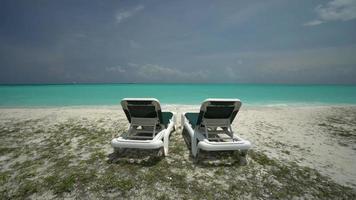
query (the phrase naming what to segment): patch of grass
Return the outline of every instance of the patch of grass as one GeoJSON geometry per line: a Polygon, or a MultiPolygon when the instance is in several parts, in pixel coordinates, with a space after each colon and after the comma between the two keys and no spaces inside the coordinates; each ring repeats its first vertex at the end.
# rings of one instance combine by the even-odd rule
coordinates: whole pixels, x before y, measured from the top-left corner
{"type": "Polygon", "coordinates": [[[70,192],[74,189],[75,181],[76,183],[76,178],[74,174],[70,174],[63,177],[60,177],[59,179],[54,186],[54,193],[57,194],[61,194],[66,192],[70,192]]]}
{"type": "Polygon", "coordinates": [[[185,152],[183,151],[186,151],[186,146],[183,144],[178,144],[180,143],[176,144],[169,149],[170,152],[174,154],[178,154],[181,155],[185,152]]]}
{"type": "Polygon", "coordinates": [[[276,161],[267,157],[266,155],[262,153],[258,153],[255,151],[251,151],[253,150],[249,151],[249,156],[255,161],[259,164],[262,165],[271,165],[275,166],[276,165],[276,161]]]}
{"type": "Polygon", "coordinates": [[[92,171],[86,172],[85,169],[75,168],[70,168],[66,170],[66,173],[62,174],[58,174],[52,175],[45,177],[43,181],[43,186],[48,187],[53,190],[54,194],[61,195],[64,193],[66,193],[70,192],[74,190],[76,186],[81,185],[81,186],[85,185],[87,186],[91,184],[92,183],[96,183],[97,178],[94,171],[92,171]]]}
{"type": "Polygon", "coordinates": [[[334,136],[338,136],[342,138],[344,138],[348,140],[353,139],[351,140],[356,141],[356,133],[352,127],[356,127],[356,123],[354,119],[356,119],[356,113],[345,110],[345,111],[342,112],[342,115],[335,114],[335,115],[328,116],[325,118],[325,122],[320,123],[317,125],[323,127],[326,131],[328,133],[333,135],[334,136]]]}
{"type": "Polygon", "coordinates": [[[106,154],[102,151],[100,150],[96,150],[95,152],[91,154],[91,159],[101,159],[99,160],[104,159],[106,158],[106,154]]]}
{"type": "Polygon", "coordinates": [[[0,185],[4,185],[8,180],[10,177],[10,173],[8,172],[0,172],[0,185]]]}
{"type": "Polygon", "coordinates": [[[329,124],[323,123],[319,123],[318,126],[327,127],[328,125],[329,124]]]}
{"type": "Polygon", "coordinates": [[[99,180],[101,184],[101,189],[106,190],[104,191],[110,192],[120,190],[118,191],[126,192],[133,188],[135,186],[133,181],[130,179],[123,178],[118,176],[114,173],[110,173],[101,177],[99,180]]]}
{"type": "Polygon", "coordinates": [[[50,187],[54,186],[58,181],[59,179],[59,177],[55,175],[52,175],[48,176],[43,179],[44,183],[44,185],[46,185],[50,187]]]}
{"type": "Polygon", "coordinates": [[[216,188],[212,189],[211,187],[208,187],[203,184],[200,183],[196,180],[194,180],[188,184],[188,188],[186,189],[190,192],[184,196],[185,198],[183,199],[217,199],[215,198],[214,197],[214,193],[216,192],[216,188]]]}
{"type": "Polygon", "coordinates": [[[24,180],[19,186],[19,187],[13,197],[14,198],[24,199],[33,194],[39,191],[39,184],[37,182],[28,180],[24,180]]]}
{"type": "Polygon", "coordinates": [[[166,200],[171,199],[169,195],[167,194],[163,194],[161,195],[156,199],[159,200],[166,200]]]}
{"type": "MultiPolygon", "coordinates": [[[[298,166],[295,162],[291,162],[283,164],[267,157],[264,153],[250,151],[250,156],[254,161],[263,166],[270,166],[267,169],[267,173],[259,174],[257,170],[257,176],[251,179],[257,190],[252,191],[253,197],[260,198],[283,199],[289,199],[293,197],[302,197],[306,194],[322,199],[332,199],[336,198],[347,199],[351,199],[356,198],[356,193],[350,188],[345,187],[335,183],[328,178],[323,176],[315,170],[310,168],[298,166]],[[258,182],[262,183],[261,188],[259,188],[258,182]],[[268,196],[264,195],[268,194],[268,196]]],[[[243,189],[236,186],[237,189],[243,189]]]]}
{"type": "Polygon", "coordinates": [[[282,152],[288,155],[290,155],[290,151],[286,150],[282,150],[282,152]]]}
{"type": "Polygon", "coordinates": [[[171,180],[171,182],[170,182],[173,188],[174,186],[175,188],[185,190],[188,186],[186,179],[186,175],[185,173],[181,174],[176,173],[172,173],[168,175],[171,180]]]}
{"type": "Polygon", "coordinates": [[[218,176],[224,175],[225,173],[224,168],[222,167],[218,167],[216,171],[215,170],[215,175],[218,176]]]}
{"type": "Polygon", "coordinates": [[[0,155],[3,155],[11,153],[17,150],[17,148],[5,147],[0,147],[0,155]]]}
{"type": "Polygon", "coordinates": [[[151,168],[143,175],[143,180],[148,184],[146,185],[151,185],[155,183],[156,182],[167,182],[169,181],[168,177],[169,171],[160,167],[156,166],[155,166],[151,168]]]}

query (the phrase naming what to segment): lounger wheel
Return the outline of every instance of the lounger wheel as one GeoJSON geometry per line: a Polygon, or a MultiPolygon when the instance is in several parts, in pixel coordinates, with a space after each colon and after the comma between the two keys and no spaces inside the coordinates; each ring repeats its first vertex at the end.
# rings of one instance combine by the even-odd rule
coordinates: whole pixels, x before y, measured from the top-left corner
{"type": "Polygon", "coordinates": [[[248,150],[240,150],[240,156],[245,157],[246,157],[248,150]]]}
{"type": "Polygon", "coordinates": [[[243,166],[248,164],[247,155],[248,150],[240,150],[239,155],[240,153],[239,160],[239,165],[243,166]]]}
{"type": "Polygon", "coordinates": [[[120,154],[125,150],[122,148],[114,148],[114,153],[116,154],[120,154]]]}
{"type": "Polygon", "coordinates": [[[176,128],[175,130],[175,126],[172,126],[172,130],[170,132],[169,136],[169,140],[170,140],[173,132],[175,132],[176,128]]]}
{"type": "Polygon", "coordinates": [[[165,147],[162,147],[158,149],[156,156],[158,158],[165,157],[164,148],[165,147]]]}
{"type": "Polygon", "coordinates": [[[200,149],[197,149],[197,152],[195,158],[193,155],[193,162],[194,164],[198,164],[200,161],[200,149]]]}

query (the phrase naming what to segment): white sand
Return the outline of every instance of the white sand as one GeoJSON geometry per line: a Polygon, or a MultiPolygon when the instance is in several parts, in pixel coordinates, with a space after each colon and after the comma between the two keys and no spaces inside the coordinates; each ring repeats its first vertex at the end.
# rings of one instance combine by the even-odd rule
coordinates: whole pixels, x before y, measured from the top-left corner
{"type": "MultiPolygon", "coordinates": [[[[355,188],[356,188],[356,147],[355,136],[356,127],[352,120],[356,118],[356,107],[328,107],[324,106],[318,107],[283,107],[243,107],[233,125],[235,131],[242,137],[251,141],[254,149],[260,150],[264,152],[269,156],[284,161],[295,161],[298,165],[310,167],[316,169],[322,174],[330,177],[338,183],[355,188]],[[336,131],[324,126],[330,123],[329,117],[341,120],[331,126],[337,129],[349,131],[353,134],[352,138],[332,134],[336,131]]],[[[4,108],[0,109],[0,123],[5,124],[10,121],[22,121],[39,119],[41,123],[39,125],[46,129],[53,125],[73,119],[87,119],[91,121],[95,121],[96,125],[108,130],[115,130],[118,127],[125,129],[127,124],[124,114],[119,106],[110,106],[106,107],[68,107],[46,108],[4,108]]],[[[163,110],[167,110],[178,113],[178,124],[180,124],[180,113],[188,111],[193,111],[198,112],[200,106],[163,105],[163,110]]],[[[111,151],[109,144],[105,151],[111,151]]],[[[110,140],[112,138],[108,138],[108,145],[110,140]]],[[[116,133],[113,131],[113,138],[116,133]]],[[[0,160],[5,158],[0,157],[0,160]]]]}

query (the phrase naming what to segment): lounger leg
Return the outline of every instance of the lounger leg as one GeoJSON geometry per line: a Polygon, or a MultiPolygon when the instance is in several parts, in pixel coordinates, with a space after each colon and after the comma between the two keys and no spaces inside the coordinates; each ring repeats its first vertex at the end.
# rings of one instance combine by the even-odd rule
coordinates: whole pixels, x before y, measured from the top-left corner
{"type": "Polygon", "coordinates": [[[156,129],[156,125],[154,125],[153,128],[152,138],[156,137],[155,136],[156,129]]]}
{"type": "Polygon", "coordinates": [[[209,139],[208,132],[208,127],[206,123],[205,126],[205,134],[207,139],[209,139]]]}
{"type": "Polygon", "coordinates": [[[163,156],[164,156],[168,155],[169,141],[170,131],[167,129],[166,128],[165,134],[163,140],[163,156]]]}
{"type": "Polygon", "coordinates": [[[240,150],[239,154],[240,152],[240,161],[239,159],[240,165],[247,165],[248,164],[247,155],[248,150],[240,150]]]}
{"type": "Polygon", "coordinates": [[[194,134],[194,138],[193,136],[191,144],[192,146],[192,153],[193,157],[196,157],[199,150],[198,147],[198,141],[195,136],[194,134]]]}
{"type": "Polygon", "coordinates": [[[197,164],[200,162],[200,151],[201,150],[197,149],[196,155],[197,156],[193,157],[193,161],[196,165],[197,164]]]}
{"type": "Polygon", "coordinates": [[[176,129],[175,125],[173,125],[172,130],[172,132],[176,131],[176,129]]]}
{"type": "Polygon", "coordinates": [[[186,128],[182,128],[182,135],[185,142],[191,154],[192,147],[192,143],[191,145],[192,142],[191,137],[189,134],[187,129],[186,128]]]}
{"type": "Polygon", "coordinates": [[[169,138],[170,139],[172,135],[172,133],[176,131],[176,128],[174,124],[172,127],[172,130],[170,131],[169,138]]]}

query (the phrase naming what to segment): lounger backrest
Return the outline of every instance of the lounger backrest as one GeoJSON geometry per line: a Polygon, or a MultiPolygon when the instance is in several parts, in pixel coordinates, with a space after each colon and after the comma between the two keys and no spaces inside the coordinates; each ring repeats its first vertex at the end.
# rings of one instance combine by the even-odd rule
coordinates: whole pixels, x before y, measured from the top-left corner
{"type": "Polygon", "coordinates": [[[203,102],[201,106],[200,111],[197,122],[197,125],[200,126],[204,118],[207,119],[230,119],[230,123],[232,123],[236,116],[241,106],[241,101],[238,99],[208,99],[203,102]]]}
{"type": "Polygon", "coordinates": [[[124,98],[121,102],[122,107],[129,122],[131,123],[131,119],[134,118],[158,118],[161,125],[163,122],[161,109],[159,101],[157,99],[149,98],[124,98]]]}

